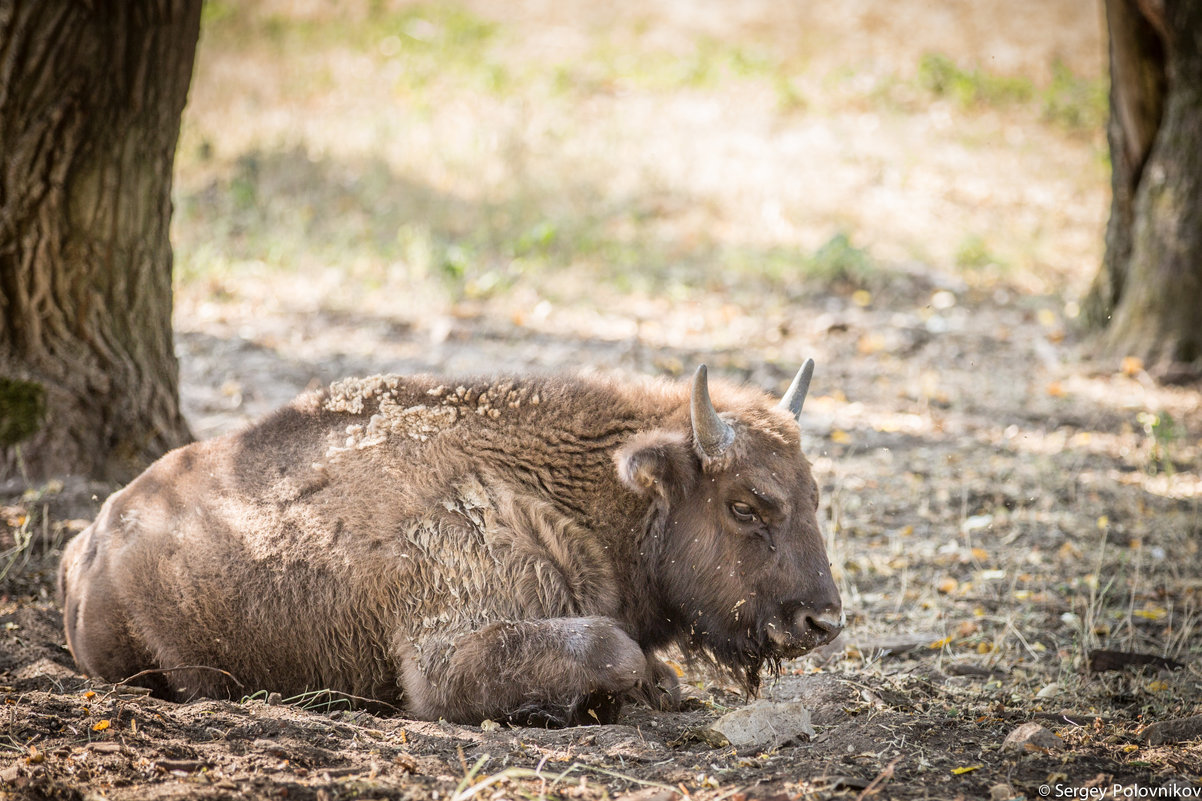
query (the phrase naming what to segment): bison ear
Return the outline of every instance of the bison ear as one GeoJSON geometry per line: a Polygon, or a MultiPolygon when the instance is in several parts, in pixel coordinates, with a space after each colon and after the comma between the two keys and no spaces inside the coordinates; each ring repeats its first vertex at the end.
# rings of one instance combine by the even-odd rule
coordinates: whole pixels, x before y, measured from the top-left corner
{"type": "Polygon", "coordinates": [[[692,486],[698,475],[696,460],[687,437],[680,433],[661,430],[654,430],[635,435],[618,450],[614,457],[619,477],[628,488],[643,495],[658,496],[666,500],[677,497],[692,486]]]}

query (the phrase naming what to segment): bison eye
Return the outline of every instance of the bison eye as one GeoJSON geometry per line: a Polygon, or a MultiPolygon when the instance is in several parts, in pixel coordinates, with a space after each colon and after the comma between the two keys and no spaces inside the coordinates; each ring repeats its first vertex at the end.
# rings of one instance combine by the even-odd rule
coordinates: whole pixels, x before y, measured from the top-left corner
{"type": "Polygon", "coordinates": [[[737,521],[744,523],[750,523],[757,520],[758,516],[753,508],[749,504],[742,502],[736,501],[731,503],[729,507],[732,514],[737,521]]]}

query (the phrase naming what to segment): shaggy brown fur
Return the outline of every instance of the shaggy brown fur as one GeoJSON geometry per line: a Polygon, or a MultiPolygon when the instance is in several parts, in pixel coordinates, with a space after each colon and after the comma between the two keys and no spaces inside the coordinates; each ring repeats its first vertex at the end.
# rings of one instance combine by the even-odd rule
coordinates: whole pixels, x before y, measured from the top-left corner
{"type": "MultiPolygon", "coordinates": [[[[68,545],[59,574],[67,640],[81,670],[114,681],[145,669],[202,666],[228,671],[246,687],[290,694],[325,688],[383,701],[423,718],[476,722],[485,718],[566,724],[612,718],[624,696],[670,703],[676,679],[652,654],[673,641],[744,673],[752,686],[764,660],[799,654],[837,633],[839,605],[816,520],[817,493],[792,416],[759,392],[718,384],[714,404],[736,433],[728,450],[712,457],[693,441],[687,386],[662,382],[625,383],[602,379],[516,378],[452,381],[431,377],[383,376],[342,382],[306,395],[249,429],[171,452],[107,501],[95,522],[68,545]]],[[[170,698],[240,693],[220,672],[177,670],[145,677],[152,689],[170,698]]]]}

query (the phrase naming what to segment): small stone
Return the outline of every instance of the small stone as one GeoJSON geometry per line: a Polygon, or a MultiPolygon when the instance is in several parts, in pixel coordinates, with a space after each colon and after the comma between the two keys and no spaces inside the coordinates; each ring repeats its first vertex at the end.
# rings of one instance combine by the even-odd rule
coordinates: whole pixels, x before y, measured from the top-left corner
{"type": "Polygon", "coordinates": [[[743,708],[727,714],[711,725],[710,729],[719,733],[734,747],[777,747],[804,734],[808,738],[814,737],[816,732],[811,724],[809,709],[800,702],[774,702],[761,699],[743,708]]]}
{"type": "Polygon", "coordinates": [[[1202,714],[1191,717],[1157,722],[1150,725],[1146,728],[1143,734],[1150,745],[1161,745],[1182,742],[1202,737],[1202,714]]]}
{"type": "Polygon", "coordinates": [[[1043,753],[1062,750],[1066,745],[1059,736],[1038,724],[1033,722],[1029,722],[1019,726],[1008,734],[1002,746],[1003,751],[1023,753],[1043,753]]]}
{"type": "Polygon", "coordinates": [[[669,788],[650,787],[617,797],[617,801],[674,801],[683,797],[681,794],[669,788]]]}
{"type": "Polygon", "coordinates": [[[1018,794],[1015,791],[1009,784],[999,783],[990,786],[990,801],[1009,801],[1016,798],[1018,794]]]}
{"type": "Polygon", "coordinates": [[[268,694],[266,701],[266,705],[271,706],[281,705],[283,701],[282,695],[278,692],[272,692],[268,694]]]}

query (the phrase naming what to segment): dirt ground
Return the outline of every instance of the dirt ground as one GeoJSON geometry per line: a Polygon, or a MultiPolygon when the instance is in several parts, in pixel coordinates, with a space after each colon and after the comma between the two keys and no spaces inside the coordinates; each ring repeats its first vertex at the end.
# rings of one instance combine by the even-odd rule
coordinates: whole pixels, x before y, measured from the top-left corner
{"type": "MultiPolygon", "coordinates": [[[[60,544],[93,515],[104,488],[56,485],[7,501],[8,534],[32,530],[33,542],[4,578],[2,673],[4,766],[0,791],[14,798],[698,798],[1036,798],[1040,788],[1193,787],[1202,773],[1202,739],[1150,744],[1149,725],[1202,713],[1197,440],[1160,443],[1139,424],[1138,411],[1154,403],[1186,430],[1199,431],[1199,394],[1190,388],[1166,389],[1081,359],[1072,330],[1049,322],[1039,299],[961,294],[954,305],[932,312],[932,287],[916,278],[880,306],[861,307],[836,293],[789,303],[790,330],[766,332],[782,352],[813,352],[820,363],[805,429],[824,495],[822,511],[851,624],[844,641],[820,656],[792,660],[764,689],[766,699],[802,701],[811,713],[816,736],[771,747],[734,748],[717,743],[704,728],[748,700],[718,680],[690,673],[686,708],[673,714],[629,707],[619,724],[557,731],[477,728],[358,713],[325,696],[268,705],[262,694],[239,703],[206,701],[175,705],[79,676],[64,647],[51,581],[60,544]],[[1100,647],[1168,656],[1186,665],[1175,670],[1142,667],[1099,673],[1088,670],[1087,650],[1100,647]],[[1008,733],[1027,722],[1039,723],[1060,739],[1019,753],[1002,748],[1008,733]]],[[[346,372],[439,369],[570,369],[575,361],[597,369],[672,373],[705,359],[713,368],[777,391],[793,365],[745,357],[770,344],[752,339],[738,348],[698,350],[533,333],[485,315],[458,318],[436,345],[425,330],[387,331],[374,354],[307,363],[257,343],[254,318],[241,319],[241,334],[180,327],[186,394],[192,419],[213,421],[346,372]]],[[[309,318],[291,322],[327,342],[345,321],[309,318]]]]}
{"type": "MultiPolygon", "coordinates": [[[[267,158],[249,132],[213,115],[239,76],[260,74],[217,57],[245,41],[204,40],[181,148],[176,333],[185,410],[198,438],[237,428],[310,387],[348,375],[394,372],[594,371],[682,376],[704,361],[714,372],[780,393],[804,357],[818,361],[802,437],[823,492],[820,513],[850,624],[841,640],[766,677],[762,694],[778,711],[808,708],[814,733],[750,747],[725,744],[709,727],[750,701],[722,679],[684,664],[685,703],[674,713],[627,706],[618,724],[554,730],[463,726],[365,713],[328,694],[172,704],[79,675],[65,647],[53,579],[64,541],[87,525],[112,487],[71,480],[0,493],[0,799],[678,799],[981,799],[1197,797],[1202,786],[1202,430],[1202,387],[1157,385],[1135,362],[1095,356],[1076,319],[1076,302],[1098,260],[1105,207],[1105,172],[1096,170],[1099,135],[1058,129],[1017,107],[962,109],[942,99],[929,104],[905,82],[831,99],[822,80],[841,69],[814,56],[801,86],[811,116],[784,120],[816,136],[822,183],[783,190],[779,207],[756,194],[778,180],[719,123],[687,128],[711,138],[637,156],[662,163],[666,209],[643,208],[656,229],[633,217],[599,221],[680,246],[652,279],[592,272],[588,261],[513,277],[502,291],[482,291],[486,270],[447,293],[409,270],[372,272],[376,252],[355,251],[354,264],[280,270],[252,253],[294,203],[329,200],[357,234],[322,245],[350,249],[386,220],[358,192],[372,170],[311,130],[302,157],[285,136],[267,158]],[[853,235],[833,271],[791,279],[688,267],[700,252],[731,258],[730,232],[757,231],[757,258],[784,246],[814,249],[833,219],[853,235]],[[260,218],[237,217],[219,199],[243,191],[253,171],[260,218]],[[976,144],[923,147],[943,119],[976,144]],[[689,172],[689,153],[724,152],[719,173],[689,172]],[[1033,722],[1051,734],[1008,746],[1007,736],[1033,722]],[[882,163],[922,165],[894,182],[882,163]],[[954,214],[959,230],[982,233],[950,241],[943,225],[954,214]],[[230,264],[197,265],[210,245],[230,264]],[[187,159],[209,136],[213,159],[187,159]],[[694,228],[719,232],[698,251],[694,228]],[[697,202],[699,219],[679,208],[681,195],[697,202]]],[[[922,3],[895,3],[893,15],[864,0],[837,17],[789,19],[812,50],[836,37],[871,76],[881,59],[913,65],[932,46],[959,60],[986,51],[1001,72],[1033,66],[1036,84],[1057,53],[1076,70],[1099,70],[1097,19],[1077,20],[1071,3],[1018,3],[1003,24],[952,3],[930,24],[922,3]]],[[[705,15],[668,2],[641,24],[670,51],[699,30],[737,31],[770,45],[786,38],[766,5],[747,2],[705,15]]],[[[641,125],[679,116],[738,86],[690,87],[656,106],[637,84],[599,89],[586,104],[617,103],[641,125]]],[[[561,47],[560,33],[583,18],[539,3],[514,4],[514,18],[532,19],[531,46],[561,47]]],[[[281,131],[317,123],[320,103],[294,108],[259,95],[256,114],[281,131]]],[[[448,191],[477,176],[487,196],[489,174],[437,164],[448,191]]],[[[488,203],[433,207],[420,192],[404,201],[438,214],[478,214],[488,203]]],[[[460,145],[431,111],[431,140],[460,145]]],[[[762,146],[788,155],[775,133],[762,146]]],[[[450,222],[431,235],[455,238],[450,222]]],[[[477,242],[481,261],[499,257],[477,242]]]]}

